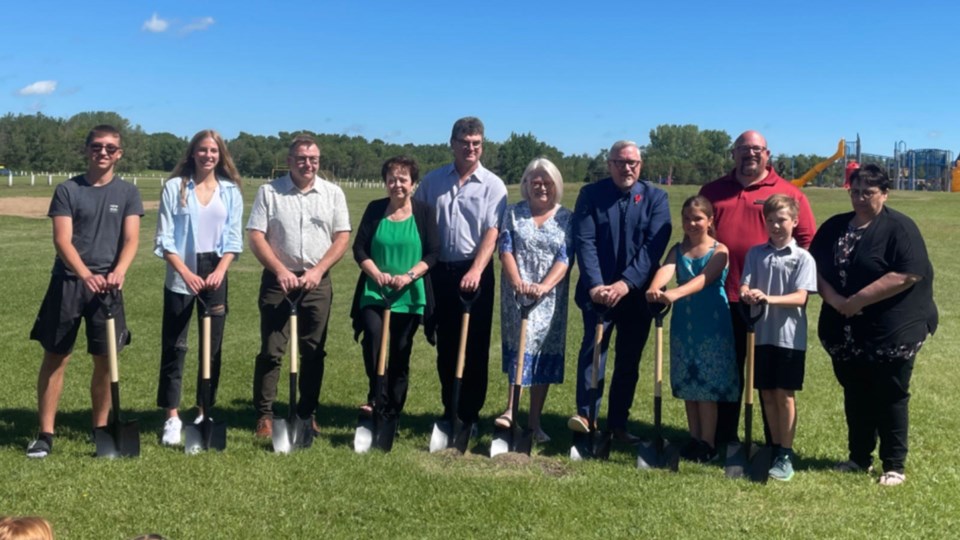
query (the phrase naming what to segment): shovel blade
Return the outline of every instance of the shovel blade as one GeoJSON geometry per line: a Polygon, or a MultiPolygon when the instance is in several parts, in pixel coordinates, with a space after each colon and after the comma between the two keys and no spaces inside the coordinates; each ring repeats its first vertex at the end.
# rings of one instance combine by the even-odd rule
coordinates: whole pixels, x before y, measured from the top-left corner
{"type": "Polygon", "coordinates": [[[529,429],[524,429],[518,433],[514,432],[514,446],[513,451],[517,453],[524,454],[528,456],[531,454],[533,443],[533,431],[529,429]]]}
{"type": "Polygon", "coordinates": [[[452,433],[453,429],[449,421],[443,420],[439,420],[434,423],[429,443],[429,449],[430,453],[438,452],[447,448],[452,438],[452,433]]]}
{"type": "Polygon", "coordinates": [[[671,445],[666,440],[662,440],[658,448],[657,441],[644,441],[638,447],[637,456],[637,467],[644,470],[655,469],[664,469],[673,472],[678,472],[679,468],[679,452],[677,448],[671,445]]]}
{"type": "Polygon", "coordinates": [[[128,421],[103,428],[94,429],[94,438],[97,457],[115,458],[120,457],[138,457],[140,453],[140,442],[138,425],[136,421],[128,421]]]}
{"type": "Polygon", "coordinates": [[[374,438],[373,443],[375,447],[385,452],[389,452],[392,448],[396,433],[397,433],[399,422],[399,417],[394,415],[383,415],[385,416],[375,418],[374,431],[374,438]]]}
{"type": "Polygon", "coordinates": [[[374,437],[374,423],[372,417],[362,415],[358,418],[358,422],[355,434],[353,444],[355,452],[361,454],[368,452],[372,446],[374,437]]]}
{"type": "Polygon", "coordinates": [[[295,429],[293,425],[285,419],[273,419],[272,434],[273,452],[280,454],[288,454],[293,450],[294,446],[295,429]]]}
{"type": "Polygon", "coordinates": [[[725,477],[734,479],[743,477],[747,471],[748,465],[748,459],[746,455],[746,450],[743,444],[738,442],[734,442],[727,445],[724,469],[725,477]]]}
{"type": "Polygon", "coordinates": [[[749,479],[754,482],[764,484],[768,483],[769,473],[772,463],[772,447],[764,445],[758,448],[750,460],[749,473],[749,479]]]}
{"type": "Polygon", "coordinates": [[[570,458],[575,461],[579,461],[585,459],[608,459],[611,445],[611,439],[610,435],[601,431],[596,431],[589,433],[574,433],[573,440],[573,445],[570,451],[570,458]]]}
{"type": "Polygon", "coordinates": [[[505,429],[497,428],[494,433],[490,448],[490,457],[493,458],[497,456],[511,451],[514,442],[513,431],[512,429],[505,429]]]}
{"type": "Polygon", "coordinates": [[[188,455],[193,455],[205,450],[213,449],[219,451],[223,451],[226,447],[226,424],[223,422],[215,422],[209,419],[205,419],[199,424],[192,424],[184,427],[184,452],[188,455]]]}
{"type": "Polygon", "coordinates": [[[474,423],[462,423],[457,431],[455,430],[452,447],[456,449],[461,454],[465,453],[469,445],[470,437],[474,427],[474,423]]]}

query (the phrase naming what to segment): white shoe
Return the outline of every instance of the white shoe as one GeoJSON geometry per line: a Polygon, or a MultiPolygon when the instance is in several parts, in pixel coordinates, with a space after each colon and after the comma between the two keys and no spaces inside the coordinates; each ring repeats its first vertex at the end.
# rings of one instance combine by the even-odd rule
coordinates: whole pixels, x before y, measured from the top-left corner
{"type": "Polygon", "coordinates": [[[173,446],[181,444],[181,439],[182,421],[177,417],[170,417],[164,423],[161,441],[164,446],[173,446]]]}
{"type": "MultiPolygon", "coordinates": [[[[200,414],[194,419],[193,423],[194,425],[198,425],[202,423],[205,419],[205,415],[201,414],[200,414]]],[[[211,420],[212,422],[212,418],[211,416],[211,420]]]]}

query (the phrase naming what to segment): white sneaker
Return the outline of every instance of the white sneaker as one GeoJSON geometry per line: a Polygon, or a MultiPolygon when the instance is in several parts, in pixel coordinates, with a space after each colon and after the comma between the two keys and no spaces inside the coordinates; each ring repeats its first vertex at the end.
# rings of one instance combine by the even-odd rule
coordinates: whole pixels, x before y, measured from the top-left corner
{"type": "Polygon", "coordinates": [[[194,419],[193,423],[194,425],[198,425],[202,423],[205,419],[205,416],[202,414],[198,414],[198,416],[194,419]]]}
{"type": "Polygon", "coordinates": [[[164,446],[173,446],[181,444],[181,439],[182,421],[177,417],[170,417],[164,423],[161,441],[164,446]]]}

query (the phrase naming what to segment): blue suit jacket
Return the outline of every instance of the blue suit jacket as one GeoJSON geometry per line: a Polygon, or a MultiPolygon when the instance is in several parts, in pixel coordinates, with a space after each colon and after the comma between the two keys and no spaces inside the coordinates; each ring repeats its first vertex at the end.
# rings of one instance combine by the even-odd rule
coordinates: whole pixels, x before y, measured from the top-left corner
{"type": "Polygon", "coordinates": [[[582,308],[590,303],[589,290],[595,286],[611,284],[621,279],[633,290],[639,289],[643,292],[656,271],[671,236],[671,222],[667,193],[645,181],[639,181],[631,187],[625,222],[627,236],[624,267],[617,268],[621,214],[618,201],[624,195],[609,177],[582,188],[577,199],[574,215],[575,246],[580,272],[575,294],[575,302],[582,308]]]}

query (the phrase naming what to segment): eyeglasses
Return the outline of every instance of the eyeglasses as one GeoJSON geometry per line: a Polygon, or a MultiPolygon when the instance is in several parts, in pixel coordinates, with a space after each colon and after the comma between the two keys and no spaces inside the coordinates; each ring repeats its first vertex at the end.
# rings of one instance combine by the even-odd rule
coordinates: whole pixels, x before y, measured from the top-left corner
{"type": "Polygon", "coordinates": [[[632,168],[640,164],[642,162],[639,160],[627,160],[615,159],[611,159],[608,161],[614,165],[614,166],[619,167],[625,167],[632,168]]]}
{"type": "Polygon", "coordinates": [[[852,198],[856,199],[862,197],[867,199],[871,199],[881,193],[881,190],[875,188],[871,189],[849,189],[849,194],[852,198]]]}
{"type": "Polygon", "coordinates": [[[768,149],[764,146],[754,145],[741,145],[736,147],[735,146],[735,151],[741,154],[747,154],[762,153],[768,149]]]}
{"type": "Polygon", "coordinates": [[[464,139],[458,139],[460,138],[454,140],[462,147],[465,148],[480,148],[482,145],[482,140],[469,141],[464,139]]]}
{"type": "Polygon", "coordinates": [[[88,144],[89,151],[94,154],[98,154],[105,150],[108,155],[113,155],[117,153],[122,148],[115,145],[109,144],[106,145],[99,143],[88,144]]]}
{"type": "Polygon", "coordinates": [[[294,160],[297,165],[304,165],[308,163],[315,166],[319,165],[319,156],[291,156],[294,160]]]}
{"type": "Polygon", "coordinates": [[[536,190],[542,190],[546,191],[554,187],[553,182],[535,181],[529,184],[530,188],[536,190]]]}

